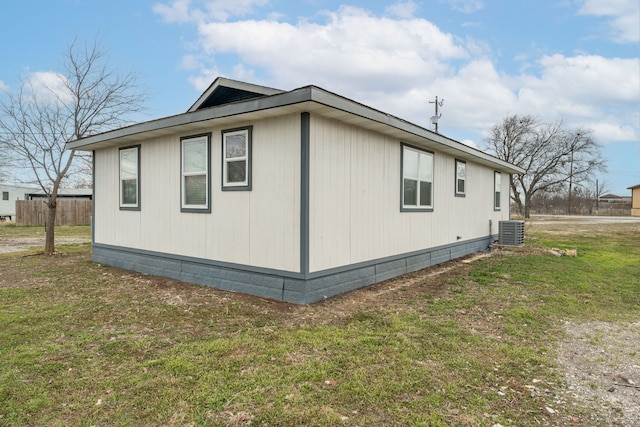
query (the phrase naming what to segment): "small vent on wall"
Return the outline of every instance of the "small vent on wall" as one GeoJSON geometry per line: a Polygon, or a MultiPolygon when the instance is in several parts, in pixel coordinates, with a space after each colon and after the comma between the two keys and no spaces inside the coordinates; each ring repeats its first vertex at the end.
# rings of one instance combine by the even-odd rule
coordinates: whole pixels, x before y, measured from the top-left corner
{"type": "Polygon", "coordinates": [[[516,246],[520,246],[524,244],[524,221],[499,221],[499,234],[498,243],[501,245],[516,246]]]}

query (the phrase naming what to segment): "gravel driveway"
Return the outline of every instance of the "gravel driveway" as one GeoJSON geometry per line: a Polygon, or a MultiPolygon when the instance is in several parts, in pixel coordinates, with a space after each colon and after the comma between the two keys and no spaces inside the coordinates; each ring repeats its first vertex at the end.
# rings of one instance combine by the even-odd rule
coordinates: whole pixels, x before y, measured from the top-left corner
{"type": "Polygon", "coordinates": [[[599,421],[608,426],[640,426],[640,322],[620,324],[592,321],[583,323],[565,322],[566,335],[559,347],[559,370],[564,376],[568,394],[592,410],[592,421],[599,421]]]}

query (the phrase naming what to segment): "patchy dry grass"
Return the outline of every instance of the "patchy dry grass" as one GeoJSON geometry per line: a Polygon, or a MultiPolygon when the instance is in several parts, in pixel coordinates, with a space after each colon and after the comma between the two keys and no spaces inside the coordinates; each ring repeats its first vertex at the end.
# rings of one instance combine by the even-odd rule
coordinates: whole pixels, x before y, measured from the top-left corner
{"type": "Polygon", "coordinates": [[[342,425],[463,425],[467,426],[518,425],[602,425],[602,420],[587,407],[564,396],[563,378],[557,371],[557,343],[564,333],[561,320],[594,320],[616,322],[637,320],[640,308],[640,224],[612,224],[595,227],[571,226],[527,226],[527,247],[498,252],[469,262],[457,261],[399,278],[313,305],[299,306],[210,289],[92,264],[88,245],[62,246],[62,253],[51,258],[25,253],[0,255],[0,425],[290,425],[325,426],[342,425]],[[578,257],[556,257],[541,249],[550,247],[577,248],[578,257]]]}

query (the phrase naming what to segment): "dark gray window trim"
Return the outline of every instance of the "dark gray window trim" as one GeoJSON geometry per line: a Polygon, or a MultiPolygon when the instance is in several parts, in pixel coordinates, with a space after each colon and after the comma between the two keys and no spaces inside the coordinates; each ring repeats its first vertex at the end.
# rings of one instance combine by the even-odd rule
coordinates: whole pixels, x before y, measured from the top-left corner
{"type": "Polygon", "coordinates": [[[501,203],[502,187],[502,183],[501,186],[500,195],[498,199],[496,196],[496,188],[497,176],[499,175],[501,180],[502,176],[502,172],[494,170],[493,191],[493,195],[494,211],[501,211],[501,203]]]}
{"type": "Polygon", "coordinates": [[[118,202],[119,206],[119,210],[124,211],[141,211],[141,145],[140,144],[134,145],[119,147],[118,154],[118,162],[119,170],[118,179],[119,197],[118,202]],[[136,147],[137,151],[137,206],[121,206],[122,196],[122,184],[120,174],[120,154],[122,150],[135,148],[136,147]]]}
{"type": "Polygon", "coordinates": [[[252,191],[252,135],[253,125],[229,129],[221,130],[221,187],[222,191],[252,191]],[[225,186],[224,173],[224,163],[225,159],[224,146],[224,141],[225,133],[235,132],[247,130],[247,185],[239,186],[225,186]]]}
{"type": "Polygon", "coordinates": [[[457,197],[466,197],[466,191],[467,187],[466,183],[467,179],[467,162],[463,160],[455,158],[454,167],[454,196],[457,197]],[[464,187],[465,191],[462,193],[458,192],[458,180],[457,173],[458,163],[462,163],[465,164],[465,174],[464,183],[465,181],[464,187]]]}
{"type": "Polygon", "coordinates": [[[204,133],[186,136],[180,138],[180,211],[187,213],[212,213],[211,186],[211,141],[212,133],[208,133],[204,133]],[[207,198],[208,202],[206,208],[184,208],[182,204],[183,200],[182,187],[183,189],[183,173],[182,169],[183,163],[182,159],[183,153],[183,140],[205,137],[207,140],[207,198]]]}
{"type": "MultiPolygon", "coordinates": [[[[433,156],[433,174],[435,179],[435,167],[436,169],[435,152],[419,147],[405,143],[401,143],[400,146],[401,150],[400,163],[400,212],[433,212],[435,207],[427,208],[410,208],[404,207],[403,199],[404,197],[404,190],[403,186],[404,180],[404,149],[405,147],[424,152],[429,153],[433,156]]],[[[435,183],[432,182],[432,194],[435,200],[435,183]]],[[[432,205],[435,205],[435,201],[432,199],[432,205]]]]}

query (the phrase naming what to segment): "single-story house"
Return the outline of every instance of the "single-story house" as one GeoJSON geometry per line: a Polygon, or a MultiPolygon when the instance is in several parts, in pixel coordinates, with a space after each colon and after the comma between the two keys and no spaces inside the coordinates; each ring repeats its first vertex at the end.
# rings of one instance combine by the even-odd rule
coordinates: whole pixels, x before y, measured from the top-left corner
{"type": "Polygon", "coordinates": [[[627,188],[632,191],[631,200],[631,215],[634,216],[640,216],[640,184],[627,188]]]}
{"type": "Polygon", "coordinates": [[[36,188],[21,186],[4,184],[0,183],[0,220],[14,220],[16,215],[16,209],[15,204],[16,200],[27,200],[29,193],[36,191],[36,188]]]}
{"type": "Polygon", "coordinates": [[[631,197],[629,196],[621,196],[609,193],[604,195],[603,195],[599,197],[599,202],[610,203],[630,203],[631,201],[631,197]]]}
{"type": "Polygon", "coordinates": [[[523,173],[522,169],[442,135],[315,86],[284,91],[218,77],[186,113],[145,122],[73,141],[68,148],[94,152],[93,260],[100,263],[197,284],[298,303],[309,303],[486,249],[498,233],[498,221],[509,220],[509,186],[511,175],[523,173]]]}

